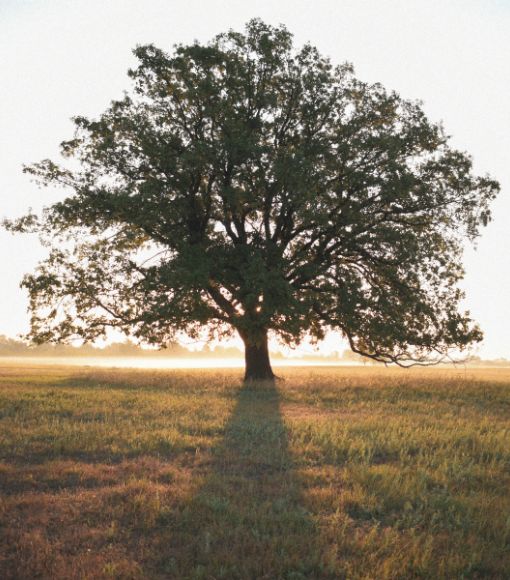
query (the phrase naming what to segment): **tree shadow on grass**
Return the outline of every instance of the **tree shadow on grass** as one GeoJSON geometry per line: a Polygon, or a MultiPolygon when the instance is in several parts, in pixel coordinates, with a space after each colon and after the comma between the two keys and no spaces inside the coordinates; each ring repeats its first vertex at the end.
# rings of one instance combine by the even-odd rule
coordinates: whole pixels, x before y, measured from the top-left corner
{"type": "Polygon", "coordinates": [[[295,476],[289,451],[286,430],[282,419],[278,391],[274,386],[253,385],[241,387],[235,409],[226,427],[224,441],[213,451],[202,485],[178,515],[173,514],[167,524],[172,530],[170,542],[163,550],[160,566],[171,578],[323,578],[327,577],[320,569],[316,534],[312,520],[301,505],[299,481],[295,476]]]}
{"type": "MultiPolygon", "coordinates": [[[[188,384],[195,389],[194,397],[205,397],[210,403],[193,406],[201,416],[188,416],[182,426],[195,442],[194,433],[204,422],[204,408],[210,409],[211,419],[230,409],[235,396],[234,411],[225,425],[214,421],[215,437],[223,437],[210,452],[196,453],[196,447],[172,449],[168,452],[141,446],[131,458],[129,446],[116,455],[96,447],[79,458],[74,456],[74,447],[37,450],[20,465],[8,465],[2,479],[12,487],[10,510],[23,525],[13,527],[8,546],[17,546],[4,568],[13,571],[12,577],[58,577],[195,578],[289,579],[339,577],[326,574],[320,566],[323,547],[312,519],[302,506],[303,487],[294,467],[280,410],[280,399],[276,387],[260,385],[239,388],[230,380],[206,381],[199,389],[193,387],[195,381],[184,378],[171,389],[189,394],[188,384]],[[40,534],[40,556],[33,557],[36,532],[40,534]],[[222,404],[208,398],[215,394],[222,404]]],[[[124,387],[127,375],[111,373],[89,378],[88,387],[124,387]]],[[[81,376],[64,379],[55,387],[82,387],[81,376]]],[[[170,407],[172,413],[185,412],[187,406],[170,407]]],[[[150,415],[146,422],[146,429],[156,428],[150,415]]],[[[167,420],[156,412],[161,429],[167,420]]],[[[131,382],[145,392],[136,376],[131,382]]],[[[155,377],[155,386],[161,385],[161,377],[155,377]]],[[[61,412],[50,407],[48,413],[61,412]]]]}

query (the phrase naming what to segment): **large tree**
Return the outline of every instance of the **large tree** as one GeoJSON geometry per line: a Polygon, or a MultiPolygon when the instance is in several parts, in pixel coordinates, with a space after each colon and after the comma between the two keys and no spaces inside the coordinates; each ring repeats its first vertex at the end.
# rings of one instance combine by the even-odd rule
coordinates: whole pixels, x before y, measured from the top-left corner
{"type": "Polygon", "coordinates": [[[50,238],[52,253],[23,283],[30,293],[34,341],[95,340],[113,327],[150,344],[165,345],[179,332],[194,333],[205,327],[220,333],[237,332],[245,343],[247,379],[273,379],[268,352],[268,332],[287,343],[297,343],[306,335],[320,339],[329,328],[342,332],[353,351],[383,362],[402,364],[434,362],[481,339],[481,331],[459,307],[462,248],[465,238],[474,239],[490,217],[488,205],[499,187],[491,178],[474,176],[469,156],[450,147],[440,125],[429,122],[418,103],[408,101],[378,85],[357,81],[349,64],[335,67],[310,44],[295,50],[288,29],[251,20],[243,33],[230,31],[205,44],[178,45],[170,55],[151,45],[136,48],[139,67],[128,72],[134,83],[133,92],[114,102],[98,119],[75,118],[75,138],[62,143],[63,166],[47,160],[27,168],[43,185],[62,185],[68,193],[64,200],[48,207],[41,216],[28,215],[11,225],[11,229],[37,231],[50,238]]]}

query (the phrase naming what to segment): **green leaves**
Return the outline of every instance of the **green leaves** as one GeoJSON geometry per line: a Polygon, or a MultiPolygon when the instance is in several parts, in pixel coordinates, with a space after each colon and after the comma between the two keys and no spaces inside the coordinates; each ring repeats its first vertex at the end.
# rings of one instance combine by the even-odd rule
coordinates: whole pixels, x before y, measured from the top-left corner
{"type": "Polygon", "coordinates": [[[76,136],[62,144],[62,156],[72,160],[72,170],[47,160],[26,169],[45,185],[63,185],[69,192],[67,199],[48,208],[40,223],[31,215],[10,226],[16,230],[38,229],[47,236],[65,237],[70,254],[51,258],[25,284],[31,293],[34,316],[33,335],[65,339],[76,333],[90,340],[113,325],[152,343],[165,343],[177,330],[195,331],[198,323],[223,332],[227,326],[245,333],[271,330],[288,342],[298,342],[305,332],[320,337],[330,327],[342,330],[354,350],[385,362],[425,361],[431,351],[440,356],[480,339],[480,332],[458,308],[461,295],[455,288],[463,274],[460,260],[463,237],[475,238],[490,219],[489,203],[498,191],[498,184],[488,177],[473,176],[470,156],[450,148],[441,126],[429,122],[418,103],[406,101],[393,92],[357,80],[350,65],[335,67],[309,44],[295,51],[289,31],[252,19],[243,33],[228,31],[207,44],[178,45],[170,55],[149,44],[134,49],[140,65],[128,73],[134,83],[134,93],[114,102],[97,120],[75,117],[76,136]]]}

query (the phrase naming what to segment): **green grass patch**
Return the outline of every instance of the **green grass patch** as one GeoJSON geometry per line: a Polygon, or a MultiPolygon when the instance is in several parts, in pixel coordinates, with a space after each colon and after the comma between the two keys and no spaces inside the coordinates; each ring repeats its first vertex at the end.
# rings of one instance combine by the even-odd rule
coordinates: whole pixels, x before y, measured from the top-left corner
{"type": "Polygon", "coordinates": [[[17,368],[3,365],[0,374],[0,578],[266,578],[270,579],[329,578],[509,578],[510,574],[510,374],[508,370],[472,371],[364,369],[288,369],[277,388],[242,387],[238,371],[148,371],[46,367],[17,368]]]}

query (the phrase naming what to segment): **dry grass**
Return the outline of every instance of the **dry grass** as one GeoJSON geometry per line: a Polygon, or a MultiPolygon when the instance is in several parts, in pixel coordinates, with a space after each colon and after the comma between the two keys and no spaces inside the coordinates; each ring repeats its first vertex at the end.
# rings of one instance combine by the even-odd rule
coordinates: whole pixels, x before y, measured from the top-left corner
{"type": "Polygon", "coordinates": [[[18,368],[3,365],[0,374],[0,577],[25,579],[160,578],[374,578],[510,578],[510,370],[447,371],[443,370],[413,371],[365,368],[286,370],[277,389],[241,387],[238,371],[142,371],[36,367],[18,368]]]}

